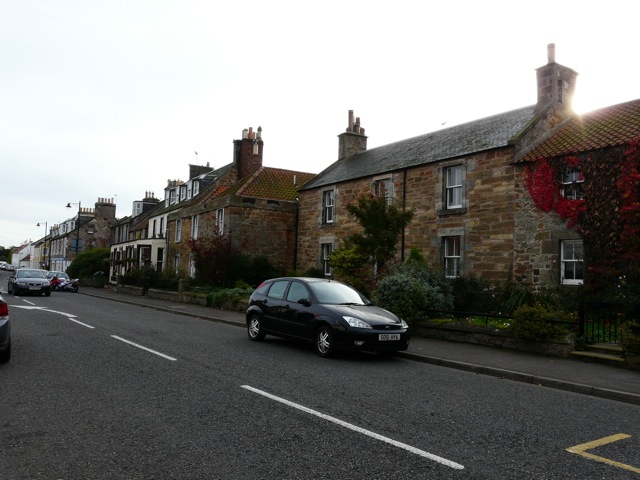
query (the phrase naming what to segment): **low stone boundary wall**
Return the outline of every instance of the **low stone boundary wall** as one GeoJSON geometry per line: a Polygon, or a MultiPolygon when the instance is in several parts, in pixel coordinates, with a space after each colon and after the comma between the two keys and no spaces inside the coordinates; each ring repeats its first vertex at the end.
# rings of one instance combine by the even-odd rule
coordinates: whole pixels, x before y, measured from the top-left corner
{"type": "Polygon", "coordinates": [[[575,348],[575,335],[566,335],[561,337],[549,339],[543,342],[527,342],[515,339],[510,331],[460,324],[450,324],[440,325],[425,323],[419,323],[413,327],[413,331],[418,334],[430,338],[442,339],[456,342],[469,343],[537,353],[553,356],[568,357],[575,348]]]}
{"type": "Polygon", "coordinates": [[[141,287],[126,285],[117,285],[111,287],[114,291],[135,296],[144,296],[144,289],[141,287]]]}
{"type": "Polygon", "coordinates": [[[207,304],[207,295],[203,294],[188,292],[179,293],[181,292],[152,289],[148,289],[146,296],[153,298],[172,301],[176,302],[194,304],[206,306],[207,304]]]}

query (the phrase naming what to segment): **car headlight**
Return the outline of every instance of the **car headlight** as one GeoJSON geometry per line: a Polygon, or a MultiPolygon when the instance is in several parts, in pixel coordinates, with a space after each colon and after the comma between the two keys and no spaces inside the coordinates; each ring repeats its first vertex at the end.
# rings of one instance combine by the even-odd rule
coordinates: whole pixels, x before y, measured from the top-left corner
{"type": "Polygon", "coordinates": [[[402,329],[403,328],[409,328],[408,324],[402,319],[400,319],[402,329]]]}
{"type": "Polygon", "coordinates": [[[349,326],[357,328],[363,328],[372,329],[371,325],[361,319],[349,316],[343,316],[344,320],[349,324],[349,326]]]}

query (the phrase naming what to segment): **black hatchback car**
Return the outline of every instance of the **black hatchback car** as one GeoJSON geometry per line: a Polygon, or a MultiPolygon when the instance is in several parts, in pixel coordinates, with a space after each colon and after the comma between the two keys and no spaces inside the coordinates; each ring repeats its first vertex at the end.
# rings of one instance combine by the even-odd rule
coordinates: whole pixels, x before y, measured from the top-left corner
{"type": "Polygon", "coordinates": [[[407,350],[410,339],[409,328],[405,321],[389,311],[375,306],[365,297],[348,285],[327,279],[290,277],[266,280],[252,293],[246,315],[249,340],[258,341],[264,339],[266,334],[310,341],[319,355],[325,357],[334,355],[338,349],[358,350],[388,353],[407,350]]]}

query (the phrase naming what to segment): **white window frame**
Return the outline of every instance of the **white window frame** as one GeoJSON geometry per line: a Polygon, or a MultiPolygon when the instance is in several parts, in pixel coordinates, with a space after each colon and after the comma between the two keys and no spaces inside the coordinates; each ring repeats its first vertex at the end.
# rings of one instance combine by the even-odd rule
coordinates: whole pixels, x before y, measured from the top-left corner
{"type": "Polygon", "coordinates": [[[216,210],[216,225],[218,233],[218,234],[223,235],[224,233],[224,208],[221,208],[216,210]]]}
{"type": "Polygon", "coordinates": [[[568,166],[564,168],[561,181],[561,187],[560,192],[563,197],[569,200],[584,200],[584,190],[583,186],[584,182],[584,176],[581,169],[568,166]]]}
{"type": "Polygon", "coordinates": [[[446,236],[442,237],[443,249],[444,270],[446,278],[457,278],[460,276],[461,268],[461,236],[454,235],[452,236],[446,236]]]}
{"type": "Polygon", "coordinates": [[[182,219],[177,219],[176,222],[175,239],[175,243],[179,243],[181,241],[182,231],[182,219]]]}
{"type": "Polygon", "coordinates": [[[192,216],[191,234],[191,238],[195,241],[198,237],[199,225],[199,215],[192,216]]]}
{"type": "Polygon", "coordinates": [[[332,276],[332,269],[329,263],[330,258],[333,250],[333,243],[321,243],[321,259],[323,275],[326,276],[332,276]]]}
{"type": "Polygon", "coordinates": [[[379,198],[385,198],[387,205],[391,205],[393,199],[394,187],[392,177],[383,177],[385,178],[374,179],[374,195],[379,198]]]}
{"type": "Polygon", "coordinates": [[[458,209],[463,207],[464,201],[463,180],[464,182],[464,170],[463,165],[459,164],[445,168],[445,201],[446,209],[458,209]]]}
{"type": "Polygon", "coordinates": [[[188,259],[188,273],[189,277],[194,278],[195,278],[196,274],[196,271],[195,258],[194,254],[190,253],[188,259]]]}
{"type": "Polygon", "coordinates": [[[560,242],[560,265],[561,283],[564,285],[582,285],[584,282],[584,255],[583,240],[564,240],[560,242]],[[567,278],[567,272],[571,271],[571,278],[567,278]],[[575,278],[577,277],[576,273],[581,273],[582,278],[575,278]],[[579,253],[575,254],[577,250],[579,253]]]}
{"type": "Polygon", "coordinates": [[[335,217],[335,189],[325,190],[322,193],[322,224],[330,224],[334,223],[335,217]]]}

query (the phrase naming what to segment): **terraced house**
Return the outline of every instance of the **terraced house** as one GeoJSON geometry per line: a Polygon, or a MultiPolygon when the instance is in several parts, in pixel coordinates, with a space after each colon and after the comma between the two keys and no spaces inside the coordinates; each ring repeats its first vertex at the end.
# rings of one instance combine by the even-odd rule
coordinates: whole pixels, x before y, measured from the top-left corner
{"type": "MultiPolygon", "coordinates": [[[[382,196],[403,210],[410,209],[416,214],[401,236],[398,260],[404,260],[413,246],[419,249],[431,264],[440,266],[448,277],[472,275],[495,280],[513,279],[526,284],[558,283],[579,285],[584,279],[582,234],[576,223],[555,211],[541,209],[531,192],[534,162],[541,157],[558,156],[577,150],[584,152],[608,147],[612,142],[625,143],[638,134],[637,130],[625,132],[625,120],[609,124],[608,138],[598,138],[595,130],[584,131],[584,126],[611,120],[617,116],[639,115],[635,107],[610,107],[606,114],[596,113],[578,118],[570,107],[578,73],[555,62],[555,45],[548,45],[548,64],[537,69],[537,103],[526,107],[367,150],[367,137],[359,119],[349,110],[347,129],[339,135],[338,159],[300,190],[298,269],[321,268],[328,277],[332,273],[327,259],[358,226],[345,207],[363,193],[382,196]]],[[[574,209],[582,201],[581,184],[588,180],[574,167],[557,170],[550,180],[551,196],[563,198],[574,209]]],[[[615,182],[610,176],[606,181],[615,182]]]]}
{"type": "Polygon", "coordinates": [[[263,166],[263,144],[261,127],[255,132],[251,128],[243,130],[242,139],[234,140],[234,155],[233,162],[207,174],[212,184],[201,194],[191,198],[186,194],[175,201],[180,208],[171,208],[171,196],[166,214],[168,261],[175,271],[185,274],[194,275],[194,263],[189,241],[218,232],[229,237],[234,245],[250,256],[264,256],[283,273],[294,268],[298,187],[313,177],[311,173],[273,168],[263,166]]]}

